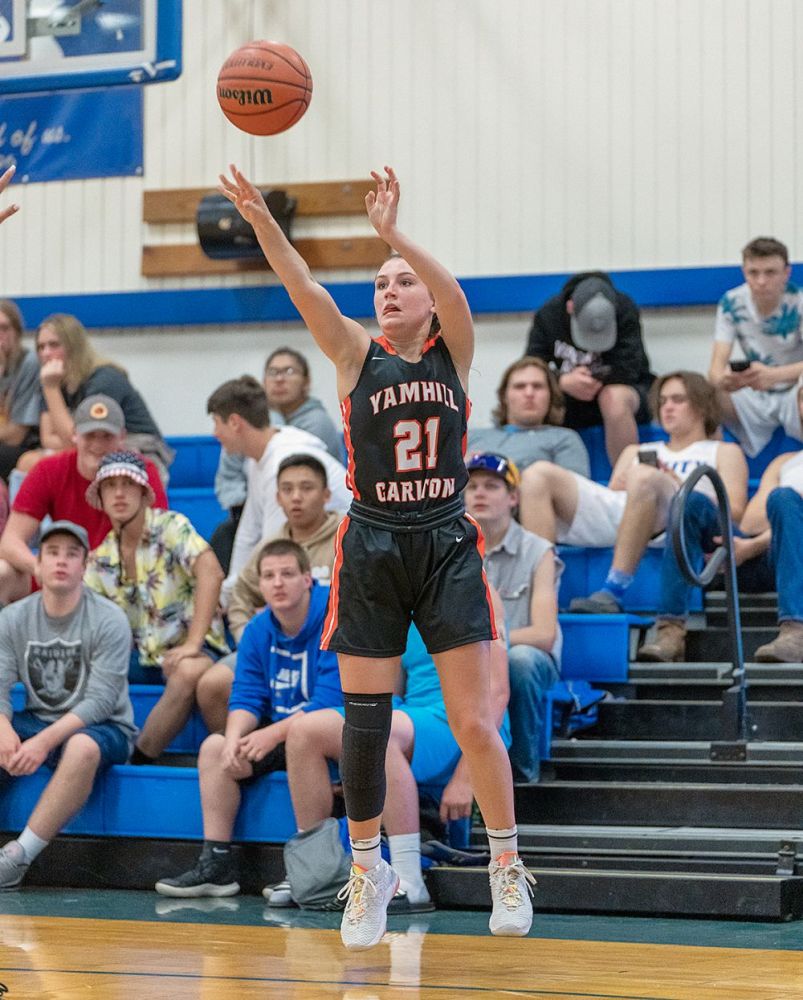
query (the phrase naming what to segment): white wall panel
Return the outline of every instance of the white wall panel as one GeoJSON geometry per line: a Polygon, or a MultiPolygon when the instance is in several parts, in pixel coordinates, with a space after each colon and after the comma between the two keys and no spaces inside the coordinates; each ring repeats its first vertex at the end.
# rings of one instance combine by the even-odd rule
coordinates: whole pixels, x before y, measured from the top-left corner
{"type": "MultiPolygon", "coordinates": [[[[176,82],[146,88],[144,177],[50,183],[15,190],[24,211],[1,230],[0,294],[27,295],[254,284],[263,277],[144,279],[139,274],[141,245],[194,239],[193,226],[147,227],[141,221],[141,192],[151,188],[215,185],[218,172],[234,160],[261,182],[297,182],[351,178],[388,162],[397,167],[403,184],[402,224],[462,276],[554,272],[593,267],[617,269],[735,262],[742,245],[755,234],[773,234],[785,240],[797,260],[803,253],[803,115],[803,13],[798,0],[262,0],[185,0],[184,73],[176,82]],[[226,122],[214,100],[217,70],[230,51],[252,37],[286,40],[306,57],[315,79],[312,105],[301,123],[280,136],[251,139],[226,122]]],[[[194,387],[208,389],[226,365],[258,369],[267,344],[299,332],[279,326],[252,341],[253,329],[102,333],[104,345],[159,390],[148,397],[167,431],[201,429],[204,418],[171,403],[172,363],[181,354],[194,387]]],[[[501,359],[521,350],[528,319],[524,316],[480,321],[478,413],[488,414],[501,359]]],[[[664,336],[685,344],[682,329],[700,334],[699,366],[705,368],[710,337],[707,314],[650,319],[647,339],[657,368],[677,355],[664,336]]],[[[369,233],[366,220],[299,223],[298,233],[369,233]]],[[[367,274],[338,272],[322,279],[364,278],[367,274]]]]}

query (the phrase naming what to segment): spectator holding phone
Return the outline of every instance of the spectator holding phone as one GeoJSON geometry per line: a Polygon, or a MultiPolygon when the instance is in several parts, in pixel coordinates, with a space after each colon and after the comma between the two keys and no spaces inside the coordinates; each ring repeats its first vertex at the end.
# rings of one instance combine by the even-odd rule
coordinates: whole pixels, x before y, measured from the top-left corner
{"type": "MultiPolygon", "coordinates": [[[[537,463],[522,474],[521,523],[527,529],[553,542],[579,546],[602,547],[614,546],[613,560],[602,588],[588,597],[572,600],[569,610],[582,613],[620,613],[643,552],[649,544],[663,544],[662,534],[668,522],[670,506],[682,483],[702,464],[716,468],[725,483],[734,520],[739,521],[747,500],[747,465],[740,446],[715,439],[720,415],[715,392],[703,376],[684,370],[659,377],[650,393],[654,414],[669,437],[668,441],[628,446],[619,458],[607,488],[547,463],[537,463]]],[[[715,514],[713,487],[709,480],[703,478],[696,488],[715,514]]]]}
{"type": "Polygon", "coordinates": [[[543,359],[558,373],[559,386],[566,399],[565,426],[577,430],[603,423],[609,461],[614,465],[626,447],[638,441],[637,424],[649,421],[648,395],[653,379],[643,342],[639,310],[635,302],[615,287],[604,272],[583,272],[570,277],[559,293],[545,302],[535,313],[525,354],[543,359]]]}
{"type": "Polygon", "coordinates": [[[714,340],[708,378],[717,389],[724,423],[738,438],[748,455],[756,456],[768,442],[779,425],[791,437],[803,439],[797,396],[803,371],[803,293],[790,279],[791,270],[786,246],[775,238],[759,237],[749,242],[742,252],[745,283],[724,293],[717,310],[714,340]],[[741,348],[745,359],[730,361],[735,342],[741,348]]]}

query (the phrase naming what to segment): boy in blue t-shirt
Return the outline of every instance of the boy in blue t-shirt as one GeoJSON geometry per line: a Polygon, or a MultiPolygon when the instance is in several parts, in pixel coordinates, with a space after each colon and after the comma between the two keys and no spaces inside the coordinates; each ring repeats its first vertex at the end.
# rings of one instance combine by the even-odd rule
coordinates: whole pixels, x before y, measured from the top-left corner
{"type": "Polygon", "coordinates": [[[281,539],[266,543],[259,558],[259,586],[267,606],[247,625],[240,643],[225,732],[209,736],[202,744],[198,760],[205,841],[196,867],[178,876],[159,880],[155,887],[160,894],[177,897],[230,896],[240,891],[231,850],[231,839],[240,801],[240,785],[273,771],[285,770],[285,743],[293,729],[309,712],[343,705],[336,656],[319,648],[330,588],[317,585],[311,575],[309,559],[303,548],[293,541],[281,539]]]}

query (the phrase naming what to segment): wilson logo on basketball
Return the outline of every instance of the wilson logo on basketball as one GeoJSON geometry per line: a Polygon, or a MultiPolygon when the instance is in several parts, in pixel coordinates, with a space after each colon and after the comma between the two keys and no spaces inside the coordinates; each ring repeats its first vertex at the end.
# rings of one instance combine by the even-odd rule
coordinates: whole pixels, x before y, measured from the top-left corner
{"type": "Polygon", "coordinates": [[[236,101],[240,106],[249,105],[267,105],[273,103],[272,93],[269,88],[251,89],[233,89],[218,87],[218,98],[236,101]]]}

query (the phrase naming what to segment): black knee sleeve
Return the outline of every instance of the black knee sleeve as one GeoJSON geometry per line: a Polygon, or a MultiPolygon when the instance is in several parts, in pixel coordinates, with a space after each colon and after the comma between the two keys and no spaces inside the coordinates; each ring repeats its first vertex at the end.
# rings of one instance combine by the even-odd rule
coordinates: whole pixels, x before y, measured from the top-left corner
{"type": "Polygon", "coordinates": [[[344,694],[345,715],[340,772],[348,818],[359,822],[372,819],[382,813],[386,791],[385,760],[392,719],[392,694],[344,694]]]}

